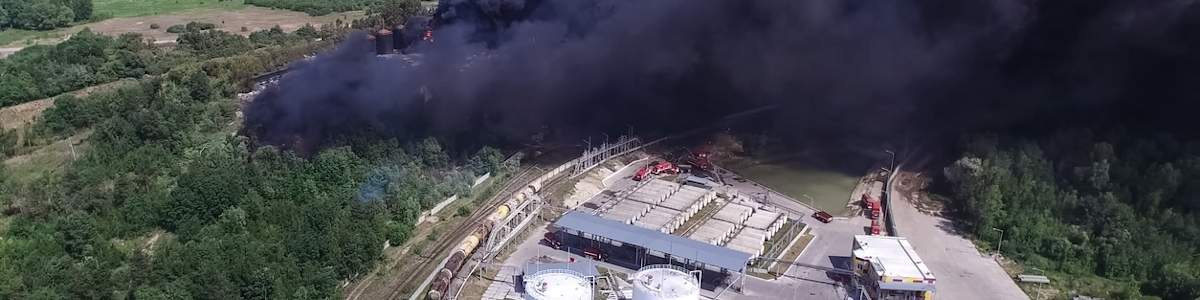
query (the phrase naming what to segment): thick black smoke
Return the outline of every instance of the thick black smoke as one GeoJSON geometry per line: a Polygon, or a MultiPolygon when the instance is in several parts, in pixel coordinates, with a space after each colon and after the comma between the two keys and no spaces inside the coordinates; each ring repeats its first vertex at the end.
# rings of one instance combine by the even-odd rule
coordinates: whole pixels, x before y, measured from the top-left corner
{"type": "Polygon", "coordinates": [[[435,135],[461,146],[501,142],[523,142],[540,133],[559,140],[602,132],[664,132],[694,126],[738,110],[773,104],[780,108],[759,119],[794,141],[878,139],[904,135],[949,136],[972,130],[1033,130],[1058,123],[1084,124],[1129,123],[1155,128],[1194,128],[1187,117],[1197,108],[1200,10],[1194,1],[973,0],[893,1],[543,0],[446,0],[438,12],[435,39],[416,60],[375,57],[363,35],[352,37],[336,50],[293,67],[277,86],[261,95],[246,109],[246,132],[265,143],[288,145],[300,141],[314,146],[354,135],[409,137],[435,135]]]}

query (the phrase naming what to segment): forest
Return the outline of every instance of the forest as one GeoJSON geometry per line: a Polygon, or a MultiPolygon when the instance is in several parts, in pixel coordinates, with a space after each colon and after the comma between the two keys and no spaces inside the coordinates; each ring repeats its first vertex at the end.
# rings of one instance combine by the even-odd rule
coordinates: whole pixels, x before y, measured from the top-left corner
{"type": "Polygon", "coordinates": [[[68,26],[73,22],[89,20],[93,17],[93,5],[92,0],[0,0],[0,30],[11,28],[33,30],[46,30],[68,26]]]}
{"type": "Polygon", "coordinates": [[[180,24],[182,28],[178,39],[179,51],[173,51],[157,46],[139,34],[129,33],[114,37],[97,34],[85,29],[64,42],[54,45],[41,45],[28,47],[0,61],[0,75],[7,79],[0,83],[0,106],[13,105],[123,78],[139,78],[146,75],[161,75],[173,66],[218,57],[223,57],[245,52],[261,46],[278,45],[299,40],[327,37],[329,30],[321,31],[312,26],[303,26],[293,34],[284,34],[279,27],[254,32],[248,37],[217,30],[207,30],[203,23],[180,24]]]}
{"type": "MultiPolygon", "coordinates": [[[[243,36],[211,30],[182,33],[176,50],[155,49],[134,35],[112,38],[86,32],[59,46],[31,49],[5,64],[8,71],[28,60],[68,61],[108,79],[120,77],[136,78],[134,83],[80,97],[60,95],[19,143],[13,132],[0,132],[0,156],[19,155],[69,137],[85,136],[79,155],[63,167],[22,174],[0,168],[0,299],[84,299],[107,298],[152,299],[294,299],[332,298],[340,293],[339,283],[367,273],[381,257],[382,246],[406,241],[420,212],[451,194],[466,194],[475,175],[504,173],[504,155],[496,149],[445,150],[436,139],[397,140],[379,138],[366,133],[339,141],[320,151],[302,156],[286,149],[258,145],[233,133],[239,125],[237,93],[245,91],[252,77],[276,69],[335,43],[341,33],[308,27],[289,34],[276,28],[243,36]]],[[[56,91],[39,91],[37,96],[52,95],[56,91]]],[[[78,88],[65,83],[56,90],[78,88]]]]}
{"type": "Polygon", "coordinates": [[[1098,133],[1087,129],[1070,129],[1036,139],[1019,138],[999,135],[981,135],[966,139],[962,157],[944,170],[947,180],[942,188],[953,196],[950,204],[966,222],[963,229],[979,239],[978,243],[1016,259],[1026,266],[1046,270],[1053,279],[1064,281],[1066,287],[1099,296],[1125,300],[1157,297],[1164,299],[1200,299],[1200,168],[1200,142],[1161,133],[1143,133],[1119,129],[1098,133]]]}

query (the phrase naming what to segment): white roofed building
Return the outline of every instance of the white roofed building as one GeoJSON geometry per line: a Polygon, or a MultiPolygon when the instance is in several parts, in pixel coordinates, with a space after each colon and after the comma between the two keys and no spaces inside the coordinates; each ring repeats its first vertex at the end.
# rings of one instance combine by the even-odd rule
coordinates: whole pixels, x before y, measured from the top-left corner
{"type": "Polygon", "coordinates": [[[933,299],[936,279],[931,271],[917,254],[905,237],[898,237],[867,235],[856,235],[852,250],[852,261],[853,271],[858,275],[856,279],[869,298],[878,300],[891,299],[921,299],[928,300],[933,299]]]}

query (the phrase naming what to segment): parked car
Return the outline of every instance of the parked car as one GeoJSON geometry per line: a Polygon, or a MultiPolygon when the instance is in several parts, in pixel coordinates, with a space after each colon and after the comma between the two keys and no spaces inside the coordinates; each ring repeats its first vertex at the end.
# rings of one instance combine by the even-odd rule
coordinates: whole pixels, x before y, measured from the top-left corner
{"type": "Polygon", "coordinates": [[[812,217],[823,223],[828,223],[832,221],[833,216],[830,214],[824,211],[818,211],[814,213],[813,212],[812,217]]]}

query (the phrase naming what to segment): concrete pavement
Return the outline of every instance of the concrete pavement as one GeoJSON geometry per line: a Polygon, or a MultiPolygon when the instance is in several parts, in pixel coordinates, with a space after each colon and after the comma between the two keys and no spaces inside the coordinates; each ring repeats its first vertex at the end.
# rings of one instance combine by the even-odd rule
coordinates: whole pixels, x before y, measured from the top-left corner
{"type": "Polygon", "coordinates": [[[893,191],[890,199],[897,199],[892,204],[894,222],[903,236],[908,238],[916,251],[929,267],[937,278],[935,299],[1029,299],[999,265],[990,256],[979,253],[971,241],[952,232],[952,221],[939,217],[922,214],[901,193],[893,191]]]}

